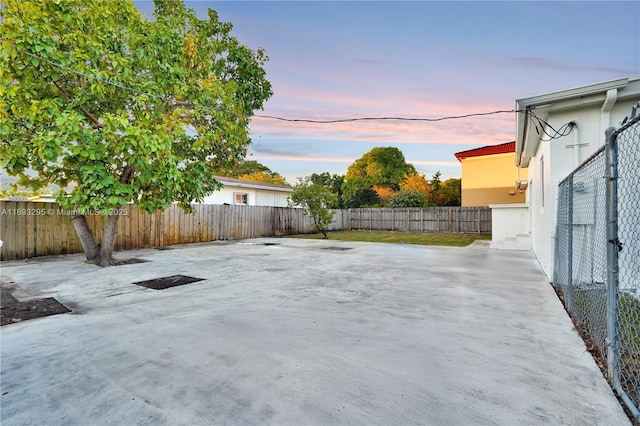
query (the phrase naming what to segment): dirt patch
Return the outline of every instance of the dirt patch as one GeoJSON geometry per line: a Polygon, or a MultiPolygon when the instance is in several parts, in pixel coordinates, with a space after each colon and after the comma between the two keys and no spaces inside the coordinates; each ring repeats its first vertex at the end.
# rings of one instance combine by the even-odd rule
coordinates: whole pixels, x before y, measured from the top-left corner
{"type": "Polygon", "coordinates": [[[145,281],[135,282],[133,284],[152,289],[157,290],[161,290],[173,287],[192,283],[204,280],[204,279],[192,277],[181,275],[175,275],[173,276],[165,277],[148,280],[145,281]]]}
{"type": "Polygon", "coordinates": [[[47,298],[35,299],[21,302],[13,297],[9,288],[3,287],[0,290],[0,326],[11,324],[28,320],[59,314],[71,312],[72,311],[60,303],[54,298],[47,298]]]}

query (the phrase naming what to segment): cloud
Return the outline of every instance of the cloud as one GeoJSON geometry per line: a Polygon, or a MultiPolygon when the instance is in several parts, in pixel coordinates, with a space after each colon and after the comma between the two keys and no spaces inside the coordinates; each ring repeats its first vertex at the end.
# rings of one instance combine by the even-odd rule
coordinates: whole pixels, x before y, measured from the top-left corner
{"type": "Polygon", "coordinates": [[[635,73],[638,70],[613,67],[595,66],[586,66],[574,63],[568,63],[548,58],[540,57],[505,56],[488,60],[485,58],[481,60],[485,64],[499,66],[512,67],[526,69],[537,69],[557,71],[586,72],[594,72],[627,75],[635,73]]]}
{"type": "Polygon", "coordinates": [[[303,161],[329,163],[352,163],[357,159],[355,158],[329,157],[318,157],[302,155],[271,154],[256,153],[252,155],[252,159],[259,160],[268,160],[291,161],[303,161]]]}
{"type": "MultiPolygon", "coordinates": [[[[352,164],[357,158],[337,157],[320,157],[304,155],[267,154],[257,153],[252,155],[252,159],[259,160],[299,161],[317,162],[326,163],[345,163],[352,164]]],[[[441,166],[459,166],[459,162],[455,161],[442,161],[420,160],[413,160],[407,159],[406,162],[416,165],[441,166]]]]}
{"type": "MultiPolygon", "coordinates": [[[[515,121],[515,116],[511,114],[501,114],[493,116],[461,119],[437,122],[401,121],[360,121],[326,124],[298,122],[293,123],[289,122],[275,121],[257,117],[252,118],[251,128],[252,135],[277,140],[321,139],[336,140],[350,140],[354,142],[424,143],[485,145],[513,140],[515,121]]],[[[453,116],[460,113],[452,112],[453,116]]]]}
{"type": "Polygon", "coordinates": [[[254,137],[258,136],[284,140],[297,139],[319,139],[364,141],[369,142],[434,143],[490,144],[512,140],[515,129],[515,116],[511,114],[498,114],[489,116],[463,118],[437,122],[403,121],[359,121],[328,124],[280,121],[259,116],[264,115],[296,119],[325,120],[370,117],[387,117],[436,118],[511,109],[513,105],[499,100],[473,99],[467,91],[454,92],[450,90],[436,89],[427,96],[423,91],[416,91],[414,85],[395,90],[382,87],[374,93],[343,92],[335,89],[325,90],[288,83],[279,85],[275,96],[267,104],[264,112],[258,113],[252,119],[251,129],[254,137]]]}
{"type": "Polygon", "coordinates": [[[360,58],[355,60],[355,62],[359,64],[376,66],[383,65],[391,65],[392,63],[393,62],[383,60],[366,58],[360,58]]]}

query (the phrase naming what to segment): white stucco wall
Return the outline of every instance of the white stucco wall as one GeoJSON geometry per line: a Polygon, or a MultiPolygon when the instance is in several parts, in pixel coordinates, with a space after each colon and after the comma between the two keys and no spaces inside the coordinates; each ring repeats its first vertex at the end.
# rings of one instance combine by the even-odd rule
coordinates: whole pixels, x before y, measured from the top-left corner
{"type": "MultiPolygon", "coordinates": [[[[529,161],[529,186],[526,200],[530,206],[530,218],[533,250],[541,266],[550,280],[553,276],[553,265],[555,228],[557,209],[557,185],[571,172],[605,143],[604,131],[610,126],[619,127],[620,123],[629,113],[638,100],[619,101],[615,104],[607,120],[600,111],[601,105],[595,105],[584,108],[576,108],[559,112],[550,112],[546,121],[557,130],[564,124],[573,121],[577,124],[578,138],[578,155],[574,146],[575,138],[575,130],[567,136],[549,141],[540,141],[535,155],[529,161]],[[541,166],[541,159],[544,159],[544,171],[541,166]],[[544,191],[540,188],[544,185],[544,191]]],[[[530,129],[535,133],[535,128],[530,129]]]]}
{"type": "Polygon", "coordinates": [[[247,194],[247,205],[258,206],[267,206],[286,207],[288,203],[288,199],[289,193],[248,188],[241,188],[229,186],[228,185],[219,190],[204,198],[203,204],[235,204],[235,193],[243,193],[247,194]]]}
{"type": "Polygon", "coordinates": [[[524,203],[516,204],[498,204],[490,205],[492,216],[492,237],[491,248],[504,249],[531,249],[530,230],[530,217],[528,204],[524,203]]]}

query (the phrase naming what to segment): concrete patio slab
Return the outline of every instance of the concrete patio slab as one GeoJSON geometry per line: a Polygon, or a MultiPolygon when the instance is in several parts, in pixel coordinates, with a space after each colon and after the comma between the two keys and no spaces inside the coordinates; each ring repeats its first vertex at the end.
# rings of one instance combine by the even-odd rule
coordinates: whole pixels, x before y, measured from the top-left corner
{"type": "Polygon", "coordinates": [[[228,244],[214,243],[183,246],[166,251],[146,250],[118,253],[119,258],[136,257],[150,262],[101,269],[84,263],[81,255],[42,258],[27,262],[2,262],[2,280],[11,281],[26,295],[56,298],[74,312],[5,326],[0,331],[1,425],[148,425],[276,424],[291,425],[376,424],[387,425],[554,424],[625,425],[629,422],[530,251],[499,251],[480,246],[454,248],[289,239],[256,239],[228,244]],[[172,275],[188,275],[206,280],[163,290],[152,290],[131,283],[172,275]],[[327,247],[350,248],[331,251],[327,247]]]}

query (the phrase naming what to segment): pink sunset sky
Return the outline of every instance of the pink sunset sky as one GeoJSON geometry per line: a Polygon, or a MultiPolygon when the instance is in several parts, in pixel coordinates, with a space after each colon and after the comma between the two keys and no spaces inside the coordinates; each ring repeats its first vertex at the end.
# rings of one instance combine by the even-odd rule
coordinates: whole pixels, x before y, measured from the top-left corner
{"type": "MultiPolygon", "coordinates": [[[[216,9],[221,20],[234,23],[233,35],[252,48],[263,47],[271,59],[266,66],[267,77],[273,85],[274,95],[257,114],[299,119],[336,119],[391,116],[433,118],[514,109],[516,99],[640,74],[640,2],[395,2],[295,2],[196,1],[186,3],[204,17],[208,8],[216,9]]],[[[453,154],[458,151],[512,141],[515,137],[515,113],[502,114],[437,122],[371,121],[330,124],[293,123],[254,117],[251,124],[252,140],[249,156],[283,175],[292,183],[299,177],[322,172],[344,174],[352,162],[376,146],[397,146],[417,170],[429,176],[440,170],[444,178],[460,177],[461,169],[453,154]]],[[[148,1],[135,1],[138,8],[149,17],[154,4],[148,1]]]]}

